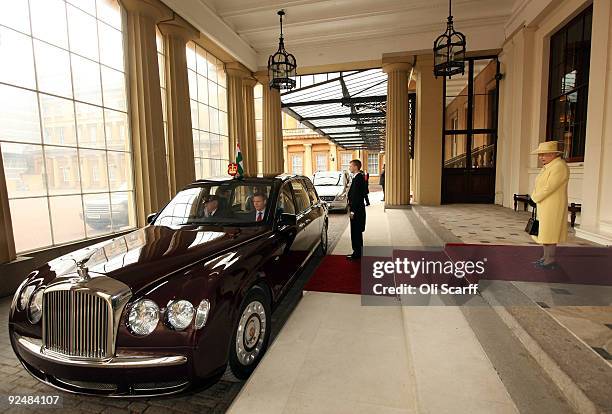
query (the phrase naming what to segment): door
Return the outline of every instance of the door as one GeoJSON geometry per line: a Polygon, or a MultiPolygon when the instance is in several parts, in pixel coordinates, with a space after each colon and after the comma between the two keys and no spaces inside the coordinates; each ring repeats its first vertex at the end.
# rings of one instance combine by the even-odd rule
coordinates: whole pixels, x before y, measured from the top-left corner
{"type": "Polygon", "coordinates": [[[294,195],[297,217],[298,231],[301,237],[300,240],[300,252],[302,259],[300,263],[303,264],[308,257],[315,243],[317,242],[319,233],[315,229],[316,223],[313,223],[312,207],[309,195],[301,179],[294,179],[290,181],[294,195]]]}
{"type": "Polygon", "coordinates": [[[448,79],[444,78],[444,115],[442,181],[442,203],[493,203],[495,192],[495,177],[499,76],[499,63],[496,56],[491,57],[473,58],[466,59],[466,74],[448,79]]]}

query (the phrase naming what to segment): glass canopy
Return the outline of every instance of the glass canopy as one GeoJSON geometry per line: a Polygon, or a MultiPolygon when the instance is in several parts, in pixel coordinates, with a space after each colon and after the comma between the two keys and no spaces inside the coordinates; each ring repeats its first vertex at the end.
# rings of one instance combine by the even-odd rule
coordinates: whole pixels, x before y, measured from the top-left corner
{"type": "Polygon", "coordinates": [[[344,148],[353,149],[384,150],[385,123],[387,95],[387,76],[380,68],[352,71],[298,76],[297,89],[281,94],[282,110],[316,132],[344,148]]]}

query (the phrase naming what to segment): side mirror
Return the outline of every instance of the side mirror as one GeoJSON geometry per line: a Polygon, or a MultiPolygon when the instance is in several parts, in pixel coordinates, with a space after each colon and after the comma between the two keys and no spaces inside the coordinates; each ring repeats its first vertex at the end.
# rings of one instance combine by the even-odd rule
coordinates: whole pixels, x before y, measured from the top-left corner
{"type": "Polygon", "coordinates": [[[297,223],[296,215],[295,214],[285,213],[281,213],[278,223],[281,225],[291,226],[295,226],[297,223]]]}
{"type": "Polygon", "coordinates": [[[149,214],[146,219],[147,224],[151,224],[155,219],[158,213],[151,213],[153,214],[149,214]]]}

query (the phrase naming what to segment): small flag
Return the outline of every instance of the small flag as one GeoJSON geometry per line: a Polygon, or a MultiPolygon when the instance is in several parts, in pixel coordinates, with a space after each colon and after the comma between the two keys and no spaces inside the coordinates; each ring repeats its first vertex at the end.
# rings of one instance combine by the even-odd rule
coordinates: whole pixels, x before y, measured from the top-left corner
{"type": "Polygon", "coordinates": [[[236,157],[236,163],[238,166],[237,176],[242,177],[244,174],[243,158],[239,144],[236,145],[237,148],[236,157]]]}

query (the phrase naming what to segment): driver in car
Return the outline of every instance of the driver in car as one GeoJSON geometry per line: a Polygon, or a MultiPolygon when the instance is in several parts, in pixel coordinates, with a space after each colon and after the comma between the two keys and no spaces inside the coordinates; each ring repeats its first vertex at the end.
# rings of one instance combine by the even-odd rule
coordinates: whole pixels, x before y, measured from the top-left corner
{"type": "Polygon", "coordinates": [[[215,195],[210,195],[205,199],[204,204],[204,209],[203,214],[204,218],[219,217],[223,217],[228,218],[227,212],[220,208],[219,203],[219,197],[215,195]]]}

